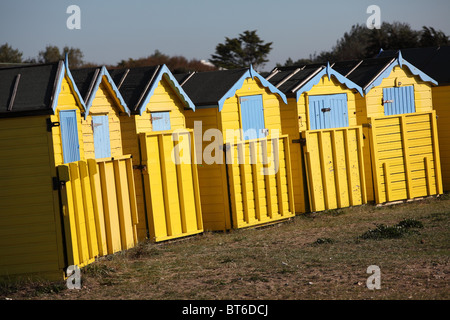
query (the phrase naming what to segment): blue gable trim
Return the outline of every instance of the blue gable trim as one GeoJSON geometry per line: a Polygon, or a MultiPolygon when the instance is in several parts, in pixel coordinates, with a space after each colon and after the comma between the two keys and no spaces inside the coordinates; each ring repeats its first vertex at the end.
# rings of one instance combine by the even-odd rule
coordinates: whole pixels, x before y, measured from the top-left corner
{"type": "Polygon", "coordinates": [[[438,86],[438,82],[426,74],[404,59],[401,54],[401,51],[398,51],[398,56],[387,68],[370,83],[364,88],[364,93],[366,94],[373,88],[381,84],[383,79],[389,76],[394,67],[399,66],[401,69],[404,66],[408,67],[411,73],[416,76],[419,76],[421,80],[426,82],[430,82],[438,86]]]}
{"type": "Polygon", "coordinates": [[[104,76],[106,77],[107,81],[111,87],[111,88],[118,99],[121,107],[123,108],[123,111],[130,115],[130,111],[122,97],[113,80],[110,75],[105,66],[102,66],[92,90],[86,103],[86,107],[87,107],[85,115],[85,120],[88,115],[97,91],[104,76]]]}
{"type": "Polygon", "coordinates": [[[68,57],[66,52],[66,54],[64,62],[61,61],[58,68],[57,83],[53,98],[52,107],[53,112],[55,112],[57,106],[59,94],[60,94],[63,80],[66,75],[68,76],[69,80],[69,84],[74,92],[76,100],[85,112],[86,110],[86,106],[76,85],[68,66],[68,57]]]}
{"type": "Polygon", "coordinates": [[[320,71],[312,78],[307,82],[301,88],[295,92],[297,102],[300,97],[302,93],[311,90],[314,85],[318,84],[321,79],[324,75],[327,75],[328,79],[331,80],[331,76],[333,76],[342,84],[346,85],[347,88],[357,90],[363,97],[363,89],[355,83],[336,71],[330,66],[328,62],[327,66],[320,71]]]}
{"type": "Polygon", "coordinates": [[[257,78],[264,87],[268,89],[271,93],[278,94],[282,99],[285,104],[287,104],[287,99],[284,93],[283,93],[263,77],[254,70],[251,65],[249,68],[241,77],[225,94],[218,102],[219,112],[222,110],[224,102],[229,98],[235,95],[235,92],[240,89],[243,85],[244,81],[248,78],[253,78],[251,79],[257,78]]]}
{"type": "Polygon", "coordinates": [[[177,95],[179,96],[183,103],[191,109],[195,111],[195,106],[194,104],[182,88],[178,82],[170,71],[168,67],[164,64],[159,70],[145,97],[138,108],[140,116],[143,113],[146,107],[156,88],[164,75],[166,76],[171,84],[177,95]]]}

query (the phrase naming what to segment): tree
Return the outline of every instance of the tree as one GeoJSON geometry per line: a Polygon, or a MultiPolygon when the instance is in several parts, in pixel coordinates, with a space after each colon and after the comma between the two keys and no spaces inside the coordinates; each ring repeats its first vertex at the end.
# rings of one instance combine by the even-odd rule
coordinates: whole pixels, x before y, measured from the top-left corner
{"type": "Polygon", "coordinates": [[[0,47],[0,63],[21,63],[22,61],[22,56],[24,54],[17,49],[14,49],[6,43],[1,46],[0,47]]]}
{"type": "Polygon", "coordinates": [[[350,31],[345,33],[337,42],[330,51],[323,51],[319,54],[310,55],[309,59],[299,59],[296,63],[290,58],[286,61],[285,65],[294,65],[298,62],[323,63],[334,61],[338,61],[369,58],[375,57],[379,53],[380,49],[387,50],[395,50],[407,48],[449,45],[450,43],[449,37],[441,31],[438,31],[431,27],[424,26],[421,31],[413,30],[408,23],[395,22],[391,23],[384,22],[379,29],[370,29],[363,25],[358,24],[353,26],[350,31]]]}
{"type": "Polygon", "coordinates": [[[206,64],[201,61],[195,59],[189,60],[182,56],[170,56],[162,53],[157,49],[153,54],[145,58],[122,60],[117,64],[117,67],[125,68],[123,67],[129,68],[145,66],[152,66],[164,64],[170,69],[172,73],[184,73],[196,71],[196,72],[203,71],[209,71],[217,69],[206,64]]]}
{"type": "Polygon", "coordinates": [[[76,48],[65,46],[61,52],[57,46],[47,45],[45,50],[39,52],[38,57],[38,63],[49,63],[58,61],[64,59],[67,52],[68,57],[69,65],[74,68],[81,67],[83,64],[83,55],[82,51],[78,48],[76,48]]]}
{"type": "Polygon", "coordinates": [[[445,35],[446,34],[441,31],[436,31],[433,27],[429,27],[423,26],[423,27],[419,42],[421,47],[428,47],[435,46],[450,45],[450,43],[449,36],[445,35]]]}
{"type": "Polygon", "coordinates": [[[272,42],[265,43],[259,37],[254,29],[254,31],[245,31],[236,38],[225,38],[225,43],[221,43],[216,46],[215,52],[212,56],[211,62],[218,67],[229,69],[249,67],[251,65],[256,69],[263,66],[268,61],[266,58],[272,49],[272,42]]]}

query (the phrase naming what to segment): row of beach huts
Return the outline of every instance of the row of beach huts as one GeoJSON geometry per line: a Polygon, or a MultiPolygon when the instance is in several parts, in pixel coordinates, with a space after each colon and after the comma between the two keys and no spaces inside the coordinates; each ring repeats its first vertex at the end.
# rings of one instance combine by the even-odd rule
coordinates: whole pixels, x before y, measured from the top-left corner
{"type": "Polygon", "coordinates": [[[218,231],[266,225],[289,219],[298,214],[362,205],[368,203],[380,204],[438,195],[450,189],[450,128],[450,46],[379,52],[378,58],[276,68],[264,77],[252,68],[180,74],[174,74],[164,65],[135,68],[108,69],[104,66],[84,69],[71,69],[67,60],[46,64],[0,68],[0,277],[37,276],[52,279],[64,279],[68,265],[86,266],[98,257],[129,249],[146,240],[158,242],[194,235],[208,230],[218,231]]]}

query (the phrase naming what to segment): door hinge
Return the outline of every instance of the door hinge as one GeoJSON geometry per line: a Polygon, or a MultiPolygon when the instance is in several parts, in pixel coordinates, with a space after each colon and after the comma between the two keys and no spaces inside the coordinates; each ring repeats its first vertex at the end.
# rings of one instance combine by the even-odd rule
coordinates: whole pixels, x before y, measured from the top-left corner
{"type": "Polygon", "coordinates": [[[50,132],[51,132],[53,127],[58,127],[60,126],[60,122],[52,122],[50,118],[47,118],[47,131],[50,132]]]}

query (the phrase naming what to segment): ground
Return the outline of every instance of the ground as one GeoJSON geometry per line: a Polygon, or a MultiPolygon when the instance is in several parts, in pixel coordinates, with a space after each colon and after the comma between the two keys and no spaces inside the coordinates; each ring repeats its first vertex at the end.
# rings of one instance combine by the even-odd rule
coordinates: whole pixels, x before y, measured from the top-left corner
{"type": "Polygon", "coordinates": [[[81,270],[81,289],[67,289],[66,282],[26,281],[18,283],[4,282],[0,284],[0,299],[25,300],[107,300],[112,299],[191,300],[343,300],[409,300],[446,300],[450,298],[449,288],[450,232],[450,195],[388,206],[365,205],[356,207],[299,215],[285,222],[260,228],[234,230],[224,233],[206,232],[200,235],[159,244],[144,242],[130,250],[101,258],[81,270]],[[372,265],[378,266],[380,270],[380,289],[368,289],[367,280],[372,274],[367,273],[367,268],[372,265]],[[402,221],[414,222],[409,229],[396,227],[402,221]],[[399,233],[384,232],[389,227],[403,231],[399,233]],[[370,239],[367,234],[377,236],[370,239]]]}

